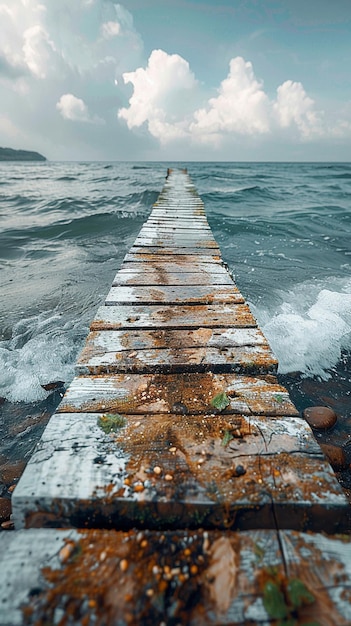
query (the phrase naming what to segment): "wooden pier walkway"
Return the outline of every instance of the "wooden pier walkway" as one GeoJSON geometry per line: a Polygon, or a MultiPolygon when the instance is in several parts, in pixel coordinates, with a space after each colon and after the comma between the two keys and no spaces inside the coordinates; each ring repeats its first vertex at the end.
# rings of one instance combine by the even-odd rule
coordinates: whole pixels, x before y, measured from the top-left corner
{"type": "Polygon", "coordinates": [[[186,171],[171,171],[156,203],[116,276],[104,304],[98,310],[76,368],[76,375],[48,426],[12,497],[15,532],[0,535],[2,566],[0,573],[0,625],[150,625],[154,626],[259,624],[347,626],[351,624],[351,541],[346,533],[350,532],[349,506],[334,474],[307,425],[276,378],[277,361],[223,261],[206,218],[204,207],[186,171]]]}

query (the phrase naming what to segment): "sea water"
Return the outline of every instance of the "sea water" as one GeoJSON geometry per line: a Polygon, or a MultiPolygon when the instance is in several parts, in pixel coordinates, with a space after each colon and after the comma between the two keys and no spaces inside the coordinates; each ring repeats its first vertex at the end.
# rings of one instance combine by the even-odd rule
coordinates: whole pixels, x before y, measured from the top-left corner
{"type": "Polygon", "coordinates": [[[300,410],[312,404],[325,404],[336,410],[345,432],[350,431],[351,415],[351,164],[339,163],[73,163],[46,162],[42,163],[0,163],[0,255],[1,281],[0,316],[0,426],[3,436],[0,451],[0,460],[28,458],[46,422],[74,374],[74,363],[86,337],[97,307],[102,304],[124,256],[132,244],[164,184],[167,167],[186,167],[205,205],[208,219],[223,256],[279,360],[279,374],[300,410]],[[42,385],[59,381],[63,384],[55,390],[45,390],[42,385]]]}

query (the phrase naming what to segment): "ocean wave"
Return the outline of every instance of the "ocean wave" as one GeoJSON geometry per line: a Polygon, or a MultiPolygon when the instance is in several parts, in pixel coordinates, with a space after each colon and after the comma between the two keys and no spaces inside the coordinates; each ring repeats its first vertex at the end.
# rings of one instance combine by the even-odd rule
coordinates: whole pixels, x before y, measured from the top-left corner
{"type": "Polygon", "coordinates": [[[344,352],[351,352],[351,280],[331,277],[326,281],[318,281],[301,283],[288,292],[280,292],[281,302],[280,306],[275,310],[262,309],[258,306],[251,305],[261,327],[278,358],[279,364],[279,372],[283,374],[299,372],[306,376],[317,377],[322,380],[326,380],[331,377],[331,372],[341,359],[344,352]]]}
{"type": "Polygon", "coordinates": [[[248,201],[254,202],[256,201],[261,202],[269,200],[272,201],[277,201],[277,194],[268,188],[255,185],[249,185],[231,189],[212,189],[200,195],[204,202],[213,205],[217,205],[223,202],[231,202],[235,203],[239,202],[248,201]]]}
{"type": "Polygon", "coordinates": [[[34,402],[48,397],[48,392],[43,389],[42,385],[57,381],[62,381],[67,385],[72,379],[74,375],[74,365],[77,353],[80,347],[84,333],[79,320],[74,324],[68,321],[57,313],[51,312],[23,319],[14,326],[11,340],[0,342],[0,395],[12,402],[34,402]]]}
{"type": "Polygon", "coordinates": [[[72,219],[60,220],[54,223],[50,223],[44,226],[40,224],[33,225],[25,229],[18,230],[14,229],[6,231],[4,236],[0,236],[0,240],[3,244],[0,256],[2,257],[6,250],[18,249],[19,254],[23,254],[24,246],[34,240],[50,241],[57,240],[74,239],[81,240],[85,238],[89,239],[92,235],[94,239],[113,232],[118,232],[120,219],[124,222],[130,220],[129,226],[132,227],[136,219],[144,217],[144,211],[117,211],[119,212],[101,213],[91,215],[79,216],[72,219]]]}

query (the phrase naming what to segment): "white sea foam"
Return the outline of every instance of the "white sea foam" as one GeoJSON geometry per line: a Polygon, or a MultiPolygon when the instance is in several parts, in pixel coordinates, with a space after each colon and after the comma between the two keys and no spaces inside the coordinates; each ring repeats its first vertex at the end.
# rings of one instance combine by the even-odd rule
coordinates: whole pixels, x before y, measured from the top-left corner
{"type": "Polygon", "coordinates": [[[60,380],[68,384],[74,376],[74,365],[80,341],[76,338],[81,334],[77,323],[65,320],[65,318],[57,313],[42,313],[37,316],[21,320],[13,327],[12,336],[10,340],[0,342],[0,395],[13,402],[32,402],[44,399],[48,394],[41,385],[60,380]]]}
{"type": "Polygon", "coordinates": [[[351,351],[351,281],[333,278],[323,282],[319,281],[302,283],[288,292],[278,292],[282,302],[275,310],[261,309],[252,305],[253,311],[273,349],[279,361],[279,372],[283,374],[297,371],[309,376],[315,376],[325,380],[330,377],[330,372],[337,364],[341,357],[343,351],[351,351]]]}

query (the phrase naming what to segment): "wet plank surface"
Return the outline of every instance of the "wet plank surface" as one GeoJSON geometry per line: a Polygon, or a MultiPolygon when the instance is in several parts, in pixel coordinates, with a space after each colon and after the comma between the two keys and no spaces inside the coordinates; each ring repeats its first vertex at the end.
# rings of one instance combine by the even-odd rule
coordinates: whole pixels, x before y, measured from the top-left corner
{"type": "Polygon", "coordinates": [[[184,273],[197,275],[201,274],[211,278],[218,276],[218,277],[231,276],[223,264],[216,262],[199,262],[197,258],[182,258],[178,263],[178,258],[174,260],[168,257],[151,259],[148,257],[147,259],[130,262],[124,261],[119,271],[116,276],[122,273],[132,272],[149,273],[157,272],[169,276],[175,275],[177,276],[184,273]]]}
{"type": "Polygon", "coordinates": [[[268,346],[268,342],[259,328],[229,328],[196,328],[187,330],[182,328],[174,330],[170,329],[105,331],[100,332],[96,331],[89,334],[83,354],[91,356],[100,355],[112,351],[124,351],[172,348],[188,348],[205,347],[222,349],[240,347],[268,346]]]}
{"type": "Polygon", "coordinates": [[[275,374],[277,369],[277,361],[268,346],[262,346],[226,347],[226,349],[205,347],[201,348],[151,348],[139,350],[112,352],[113,348],[109,346],[99,354],[97,350],[89,343],[83,355],[79,358],[76,368],[76,373],[97,375],[104,373],[117,373],[121,372],[138,373],[167,373],[202,372],[210,371],[215,372],[232,372],[258,374],[275,374]]]}
{"type": "Polygon", "coordinates": [[[237,533],[228,531],[225,535],[217,531],[149,531],[135,532],[55,530],[44,529],[39,531],[29,530],[0,536],[0,545],[4,559],[0,574],[1,626],[14,626],[54,624],[60,615],[80,615],[83,623],[127,626],[139,624],[179,624],[193,626],[215,626],[253,624],[268,626],[273,623],[267,600],[272,587],[282,593],[285,598],[282,611],[288,619],[293,613],[296,624],[313,623],[328,626],[349,626],[351,619],[351,604],[350,589],[343,581],[350,580],[351,542],[302,533],[263,530],[237,533]],[[300,589],[299,605],[291,590],[300,589]]]}
{"type": "Polygon", "coordinates": [[[194,285],[192,286],[206,285],[210,286],[215,285],[221,285],[234,286],[233,280],[228,272],[194,272],[194,268],[190,265],[187,271],[183,267],[183,272],[170,271],[167,267],[158,268],[146,263],[141,268],[131,269],[121,269],[116,275],[113,282],[113,286],[122,285],[136,285],[177,286],[175,285],[185,286],[194,285]]]}
{"type": "Polygon", "coordinates": [[[117,372],[153,372],[157,373],[196,372],[210,370],[215,372],[236,371],[243,373],[267,374],[276,372],[277,361],[260,329],[232,328],[225,329],[198,328],[191,330],[133,330],[90,332],[86,344],[77,362],[76,374],[96,374],[117,372]]]}
{"type": "Polygon", "coordinates": [[[238,328],[244,328],[257,327],[257,323],[246,304],[232,305],[228,304],[222,305],[179,305],[172,307],[166,305],[110,306],[99,307],[91,326],[91,330],[115,329],[154,328],[184,329],[201,327],[218,328],[232,326],[238,328]]]}
{"type": "Polygon", "coordinates": [[[175,256],[176,255],[190,255],[203,256],[207,255],[211,259],[220,257],[220,251],[218,245],[210,241],[208,242],[204,241],[196,245],[195,242],[184,243],[183,245],[175,246],[172,244],[165,246],[162,242],[158,245],[145,244],[144,246],[140,245],[133,245],[130,250],[130,254],[140,254],[151,255],[158,254],[175,256]]]}
{"type": "Polygon", "coordinates": [[[253,377],[234,374],[216,374],[210,371],[203,373],[151,374],[138,374],[128,375],[122,374],[91,376],[78,376],[74,378],[58,409],[61,412],[73,412],[80,411],[93,412],[102,410],[125,413],[170,413],[179,412],[189,414],[212,414],[217,413],[212,401],[220,394],[224,394],[227,405],[223,410],[227,413],[234,413],[296,416],[298,412],[291,401],[285,388],[279,384],[274,376],[253,377]]]}
{"type": "Polygon", "coordinates": [[[125,255],[124,260],[126,262],[143,262],[170,263],[168,262],[176,263],[178,267],[178,271],[182,271],[182,264],[193,264],[194,268],[198,264],[210,264],[217,263],[218,265],[222,265],[222,260],[219,252],[215,254],[211,254],[209,250],[200,250],[178,249],[173,250],[164,248],[160,249],[152,249],[148,250],[144,248],[138,248],[136,249],[132,247],[130,251],[125,255]]]}
{"type": "Polygon", "coordinates": [[[52,418],[13,495],[13,511],[17,527],[99,527],[127,529],[132,527],[145,528],[186,528],[190,527],[247,529],[258,528],[289,528],[334,532],[343,531],[347,507],[342,491],[305,422],[302,418],[231,415],[207,415],[191,416],[175,414],[123,415],[112,433],[106,435],[102,429],[111,417],[107,414],[61,414],[52,418]]]}
{"type": "Polygon", "coordinates": [[[106,298],[105,303],[106,306],[121,304],[154,304],[160,302],[170,305],[179,304],[189,304],[187,305],[202,304],[225,303],[232,304],[243,304],[245,301],[241,294],[235,285],[221,286],[222,285],[208,286],[195,285],[175,286],[163,286],[159,285],[151,286],[126,286],[113,286],[110,290],[106,298]]]}

